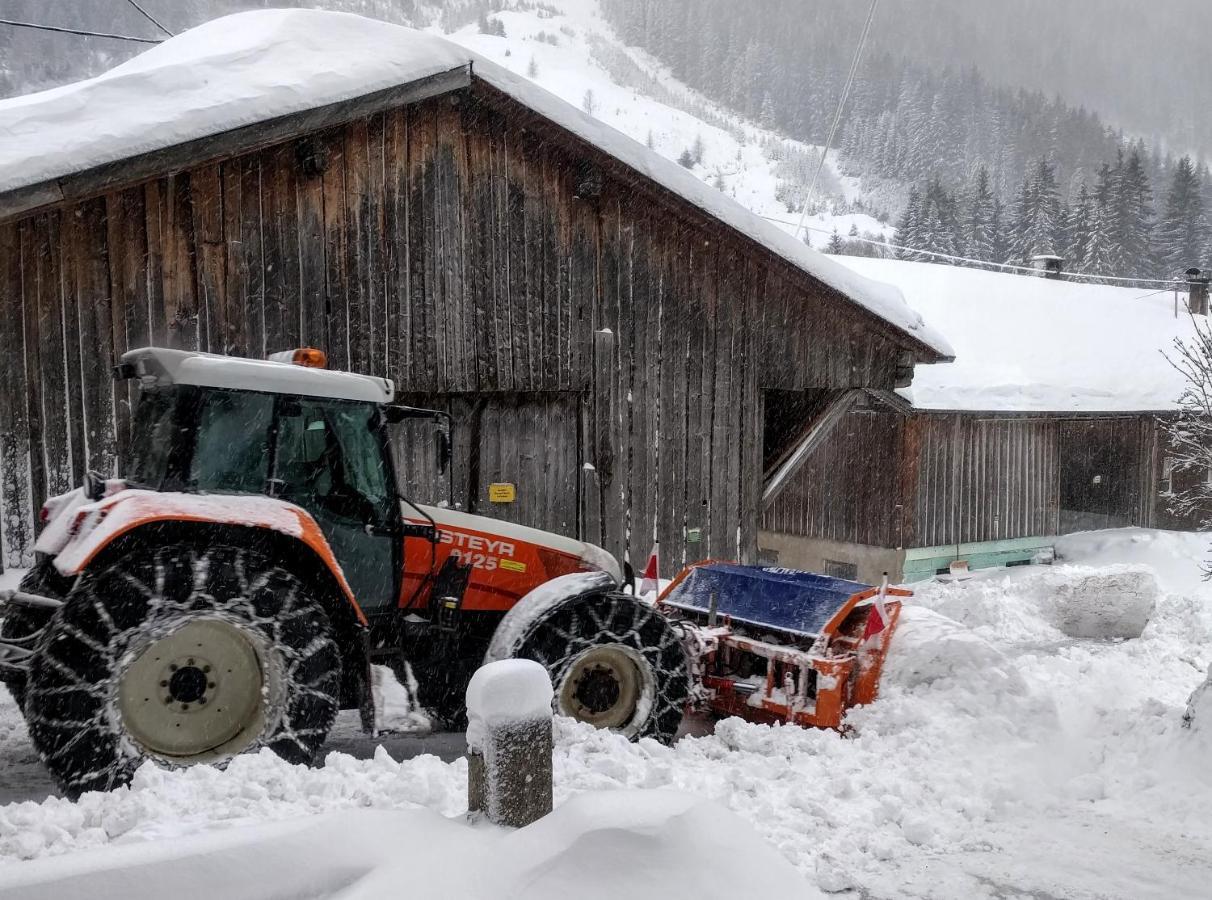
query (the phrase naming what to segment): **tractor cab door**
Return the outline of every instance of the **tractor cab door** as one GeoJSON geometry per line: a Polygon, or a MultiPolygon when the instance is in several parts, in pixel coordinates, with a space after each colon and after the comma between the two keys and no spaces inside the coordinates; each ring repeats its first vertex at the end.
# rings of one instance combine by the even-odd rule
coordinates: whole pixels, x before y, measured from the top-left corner
{"type": "Polygon", "coordinates": [[[273,480],[279,496],[304,508],[313,515],[327,539],[360,606],[367,612],[394,608],[398,602],[401,567],[400,516],[378,409],[373,404],[308,398],[283,397],[278,402],[273,480]]]}

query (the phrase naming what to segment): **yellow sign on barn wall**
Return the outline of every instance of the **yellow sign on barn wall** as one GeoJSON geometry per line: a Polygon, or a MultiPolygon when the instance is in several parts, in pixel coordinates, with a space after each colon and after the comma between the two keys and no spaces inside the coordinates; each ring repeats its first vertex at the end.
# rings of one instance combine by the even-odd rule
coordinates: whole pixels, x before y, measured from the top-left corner
{"type": "Polygon", "coordinates": [[[516,499],[516,488],[514,484],[510,483],[494,483],[489,485],[488,494],[490,502],[495,503],[513,503],[516,499]]]}

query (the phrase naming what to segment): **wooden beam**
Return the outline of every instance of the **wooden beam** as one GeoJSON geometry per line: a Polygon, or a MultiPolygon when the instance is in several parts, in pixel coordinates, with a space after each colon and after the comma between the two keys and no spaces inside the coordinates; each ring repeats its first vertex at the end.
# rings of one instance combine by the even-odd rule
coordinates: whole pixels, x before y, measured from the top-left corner
{"type": "Polygon", "coordinates": [[[0,194],[0,222],[49,205],[82,199],[109,192],[136,182],[258,150],[302,134],[339,126],[383,111],[468,87],[471,82],[471,67],[467,64],[447,71],[362,96],[266,120],[105,164],[0,194]]]}
{"type": "Polygon", "coordinates": [[[838,392],[807,427],[795,448],[765,481],[762,498],[763,510],[769,509],[780,494],[807,460],[813,451],[829,434],[840,419],[852,408],[862,391],[853,389],[838,392]]]}

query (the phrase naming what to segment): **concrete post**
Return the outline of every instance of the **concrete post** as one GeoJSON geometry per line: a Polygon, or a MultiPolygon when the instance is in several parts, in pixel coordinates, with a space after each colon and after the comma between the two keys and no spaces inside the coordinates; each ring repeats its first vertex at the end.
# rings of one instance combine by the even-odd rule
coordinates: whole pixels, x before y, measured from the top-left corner
{"type": "Polygon", "coordinates": [[[488,663],[476,672],[467,688],[468,798],[469,813],[482,815],[495,824],[510,827],[524,827],[551,812],[553,805],[552,720],[552,685],[545,669],[533,661],[512,659],[488,663]]]}

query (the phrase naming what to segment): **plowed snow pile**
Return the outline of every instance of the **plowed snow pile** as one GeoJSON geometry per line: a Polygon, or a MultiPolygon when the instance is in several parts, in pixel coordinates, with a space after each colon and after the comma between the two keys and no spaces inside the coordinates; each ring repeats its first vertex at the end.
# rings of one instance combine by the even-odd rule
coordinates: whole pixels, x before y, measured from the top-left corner
{"type": "MultiPolygon", "coordinates": [[[[1212,661],[1212,591],[1197,578],[1203,538],[1128,530],[1062,541],[1064,564],[981,575],[963,583],[920,585],[896,635],[879,702],[851,714],[852,735],[722,721],[711,736],[684,739],[672,749],[650,742],[632,743],[557,719],[556,804],[591,791],[671,789],[721,804],[747,823],[806,878],[805,898],[822,891],[866,897],[977,898],[985,897],[1156,898],[1208,896],[1212,877],[1212,690],[1198,704],[1196,728],[1182,727],[1183,709],[1212,661]]],[[[423,757],[397,762],[384,753],[365,761],[334,753],[323,769],[292,768],[268,754],[239,758],[224,772],[201,768],[176,773],[144,768],[131,789],[69,802],[57,799],[0,806],[0,889],[45,864],[18,860],[71,854],[75,867],[142,859],[170,838],[179,851],[220,828],[231,842],[235,826],[280,822],[340,810],[425,808],[453,817],[465,809],[466,764],[423,757]]],[[[335,838],[351,827],[349,820],[324,818],[335,838]]],[[[624,839],[612,867],[627,867],[624,839]]],[[[325,872],[323,860],[309,857],[299,863],[325,872]]],[[[16,713],[6,706],[2,721],[14,722],[16,713]]],[[[134,885],[127,896],[151,896],[134,885]]]]}

